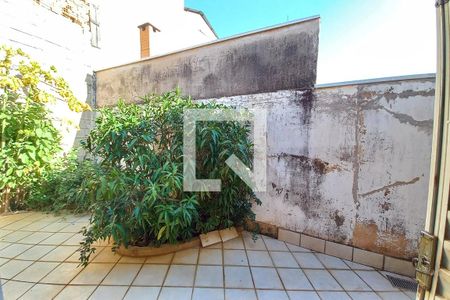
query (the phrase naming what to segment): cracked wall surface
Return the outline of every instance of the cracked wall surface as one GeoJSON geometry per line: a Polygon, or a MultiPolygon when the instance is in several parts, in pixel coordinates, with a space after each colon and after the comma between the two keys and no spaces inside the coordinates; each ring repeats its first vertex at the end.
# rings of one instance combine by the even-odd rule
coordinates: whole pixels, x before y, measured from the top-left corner
{"type": "Polygon", "coordinates": [[[434,92],[434,78],[427,78],[379,83],[352,85],[299,91],[289,90],[275,92],[220,98],[214,101],[239,107],[268,108],[268,192],[258,194],[264,205],[256,209],[257,219],[261,221],[322,238],[397,257],[410,258],[416,254],[417,240],[424,225],[426,207],[431,147],[434,92]]]}

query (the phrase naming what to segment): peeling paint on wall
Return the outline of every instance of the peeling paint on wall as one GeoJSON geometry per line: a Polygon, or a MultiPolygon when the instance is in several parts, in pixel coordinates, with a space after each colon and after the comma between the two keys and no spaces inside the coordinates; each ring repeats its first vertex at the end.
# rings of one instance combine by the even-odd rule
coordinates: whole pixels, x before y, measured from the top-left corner
{"type": "Polygon", "coordinates": [[[431,149],[434,88],[434,78],[326,88],[302,91],[292,90],[221,98],[215,101],[235,106],[265,108],[269,109],[268,130],[268,169],[269,191],[258,195],[264,204],[256,210],[258,220],[318,237],[401,258],[411,258],[416,254],[417,240],[424,225],[427,196],[429,164],[431,149]]]}

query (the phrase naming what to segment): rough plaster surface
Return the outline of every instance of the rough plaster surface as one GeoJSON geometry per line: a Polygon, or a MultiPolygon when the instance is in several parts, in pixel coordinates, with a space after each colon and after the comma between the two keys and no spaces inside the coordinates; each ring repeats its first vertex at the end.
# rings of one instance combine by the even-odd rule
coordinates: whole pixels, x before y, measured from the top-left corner
{"type": "Polygon", "coordinates": [[[97,105],[102,106],[116,105],[117,99],[122,98],[126,101],[139,101],[139,97],[152,92],[160,93],[180,87],[183,92],[197,99],[265,92],[286,89],[300,89],[311,88],[315,85],[318,47],[319,18],[304,21],[245,35],[238,38],[232,38],[164,56],[148,59],[125,65],[103,70],[97,72],[97,105]]]}
{"type": "Polygon", "coordinates": [[[268,127],[268,192],[258,194],[264,205],[255,209],[258,220],[322,238],[397,257],[409,258],[415,255],[419,232],[423,229],[426,209],[431,144],[434,91],[434,78],[419,80],[411,80],[318,89],[313,92],[291,90],[222,98],[215,101],[233,106],[255,108],[265,107],[269,110],[268,127]]]}

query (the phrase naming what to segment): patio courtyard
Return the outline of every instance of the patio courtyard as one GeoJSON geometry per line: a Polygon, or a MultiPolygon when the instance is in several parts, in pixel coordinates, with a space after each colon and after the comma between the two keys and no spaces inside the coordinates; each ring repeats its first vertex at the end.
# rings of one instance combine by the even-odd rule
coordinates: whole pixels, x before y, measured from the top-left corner
{"type": "Polygon", "coordinates": [[[385,277],[388,273],[331,256],[315,252],[262,235],[254,242],[248,232],[243,232],[243,237],[205,248],[194,248],[167,255],[143,258],[131,258],[112,253],[107,244],[99,244],[94,257],[86,268],[78,267],[78,246],[82,236],[79,232],[88,222],[88,216],[58,216],[34,212],[28,212],[3,216],[0,220],[0,272],[4,299],[178,299],[292,299],[414,299],[415,293],[395,288],[385,277]]]}

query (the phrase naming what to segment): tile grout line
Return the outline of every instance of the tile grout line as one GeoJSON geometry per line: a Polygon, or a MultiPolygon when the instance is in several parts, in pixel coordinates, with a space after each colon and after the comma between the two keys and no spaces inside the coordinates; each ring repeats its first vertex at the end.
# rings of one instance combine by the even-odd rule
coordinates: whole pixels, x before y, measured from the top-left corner
{"type": "MultiPolygon", "coordinates": [[[[257,292],[256,287],[253,276],[253,273],[250,264],[250,262],[247,250],[248,250],[247,247],[245,237],[241,238],[243,239],[244,250],[247,258],[248,266],[247,266],[250,272],[251,277],[253,285],[253,290],[255,294],[257,300],[259,300],[259,296],[257,292]]],[[[258,238],[262,239],[262,237],[259,233],[258,236],[258,238]]],[[[266,247],[264,241],[263,243],[264,247],[266,247]]],[[[252,240],[253,242],[253,238],[252,236],[252,240]]],[[[252,232],[251,234],[253,234],[252,232]]],[[[267,251],[267,248],[266,249],[267,251]]]]}
{"type": "MultiPolygon", "coordinates": [[[[320,297],[311,281],[308,277],[304,271],[304,270],[300,265],[300,263],[299,263],[289,247],[286,244],[286,248],[287,247],[289,252],[293,257],[296,262],[299,266],[299,268],[302,273],[305,277],[308,282],[311,286],[313,290],[314,293],[320,298],[320,297]]],[[[299,239],[299,243],[298,247],[301,247],[301,233],[299,239]]],[[[290,298],[289,293],[287,293],[289,298],[290,298]]],[[[287,243],[285,242],[284,242],[285,244],[287,243]]],[[[304,252],[307,253],[309,252],[304,252]]],[[[302,253],[301,251],[300,253],[302,253]]]]}
{"type": "Polygon", "coordinates": [[[165,275],[161,284],[157,297],[157,299],[159,299],[166,280],[170,269],[172,266],[172,265],[175,255],[176,252],[175,252],[171,254],[173,255],[172,256],[170,260],[169,265],[165,273],[165,275]]]}
{"type": "MultiPolygon", "coordinates": [[[[114,263],[113,261],[113,266],[111,268],[103,278],[98,284],[97,286],[89,296],[89,297],[93,295],[98,289],[102,284],[104,280],[105,280],[115,267],[118,263],[120,259],[120,258],[114,263]]],[[[101,252],[105,251],[107,250],[105,249],[109,247],[105,247],[101,252]]],[[[112,249],[110,250],[115,253],[117,252],[112,251],[112,249]]],[[[77,276],[82,273],[80,272],[77,276]]],[[[98,253],[97,255],[99,255],[98,253]]]]}
{"type": "MultiPolygon", "coordinates": [[[[122,300],[125,299],[126,296],[133,284],[136,279],[140,273],[143,268],[143,267],[145,264],[146,258],[144,258],[144,262],[142,262],[140,267],[138,271],[134,277],[133,279],[128,286],[128,287],[123,297],[122,296],[122,300]]],[[[120,258],[119,261],[120,263],[120,258]]]]}
{"type": "MultiPolygon", "coordinates": [[[[225,281],[225,256],[224,247],[224,243],[222,240],[221,244],[222,262],[222,273],[223,279],[222,277],[223,294],[224,299],[226,298],[225,281]]],[[[239,233],[238,234],[239,238],[241,237],[239,233]]]]}
{"type": "MultiPolygon", "coordinates": [[[[65,284],[63,289],[58,293],[54,296],[56,297],[66,288],[69,286],[70,286],[70,284],[76,277],[80,275],[80,273],[88,266],[84,267],[83,268],[83,269],[79,271],[76,275],[65,284]]],[[[96,286],[92,292],[90,293],[88,297],[90,297],[92,295],[99,285],[100,284],[92,284],[92,286],[96,286]]],[[[62,262],[67,262],[67,258],[68,260],[73,254],[69,256],[62,262]]],[[[104,250],[103,246],[102,248],[97,254],[97,255],[104,250]]],[[[81,266],[79,265],[78,265],[77,268],[81,266]]]]}
{"type": "MultiPolygon", "coordinates": [[[[288,293],[284,283],[279,273],[278,269],[272,256],[264,239],[263,237],[262,239],[264,244],[267,250],[267,252],[272,262],[274,268],[279,280],[280,280],[284,292],[288,298],[289,300],[290,298],[290,297],[288,293]]],[[[280,242],[284,244],[284,246],[288,249],[288,253],[290,254],[289,249],[282,240],[280,242]]],[[[277,238],[277,241],[280,241],[278,240],[277,238]]],[[[296,263],[298,264],[297,261],[296,263]]],[[[295,261],[295,258],[294,259],[295,261]]]]}
{"type": "Polygon", "coordinates": [[[191,296],[191,300],[193,299],[194,291],[195,284],[197,275],[198,267],[200,259],[200,249],[202,248],[198,248],[197,257],[197,259],[194,272],[194,276],[192,285],[191,296]]]}

